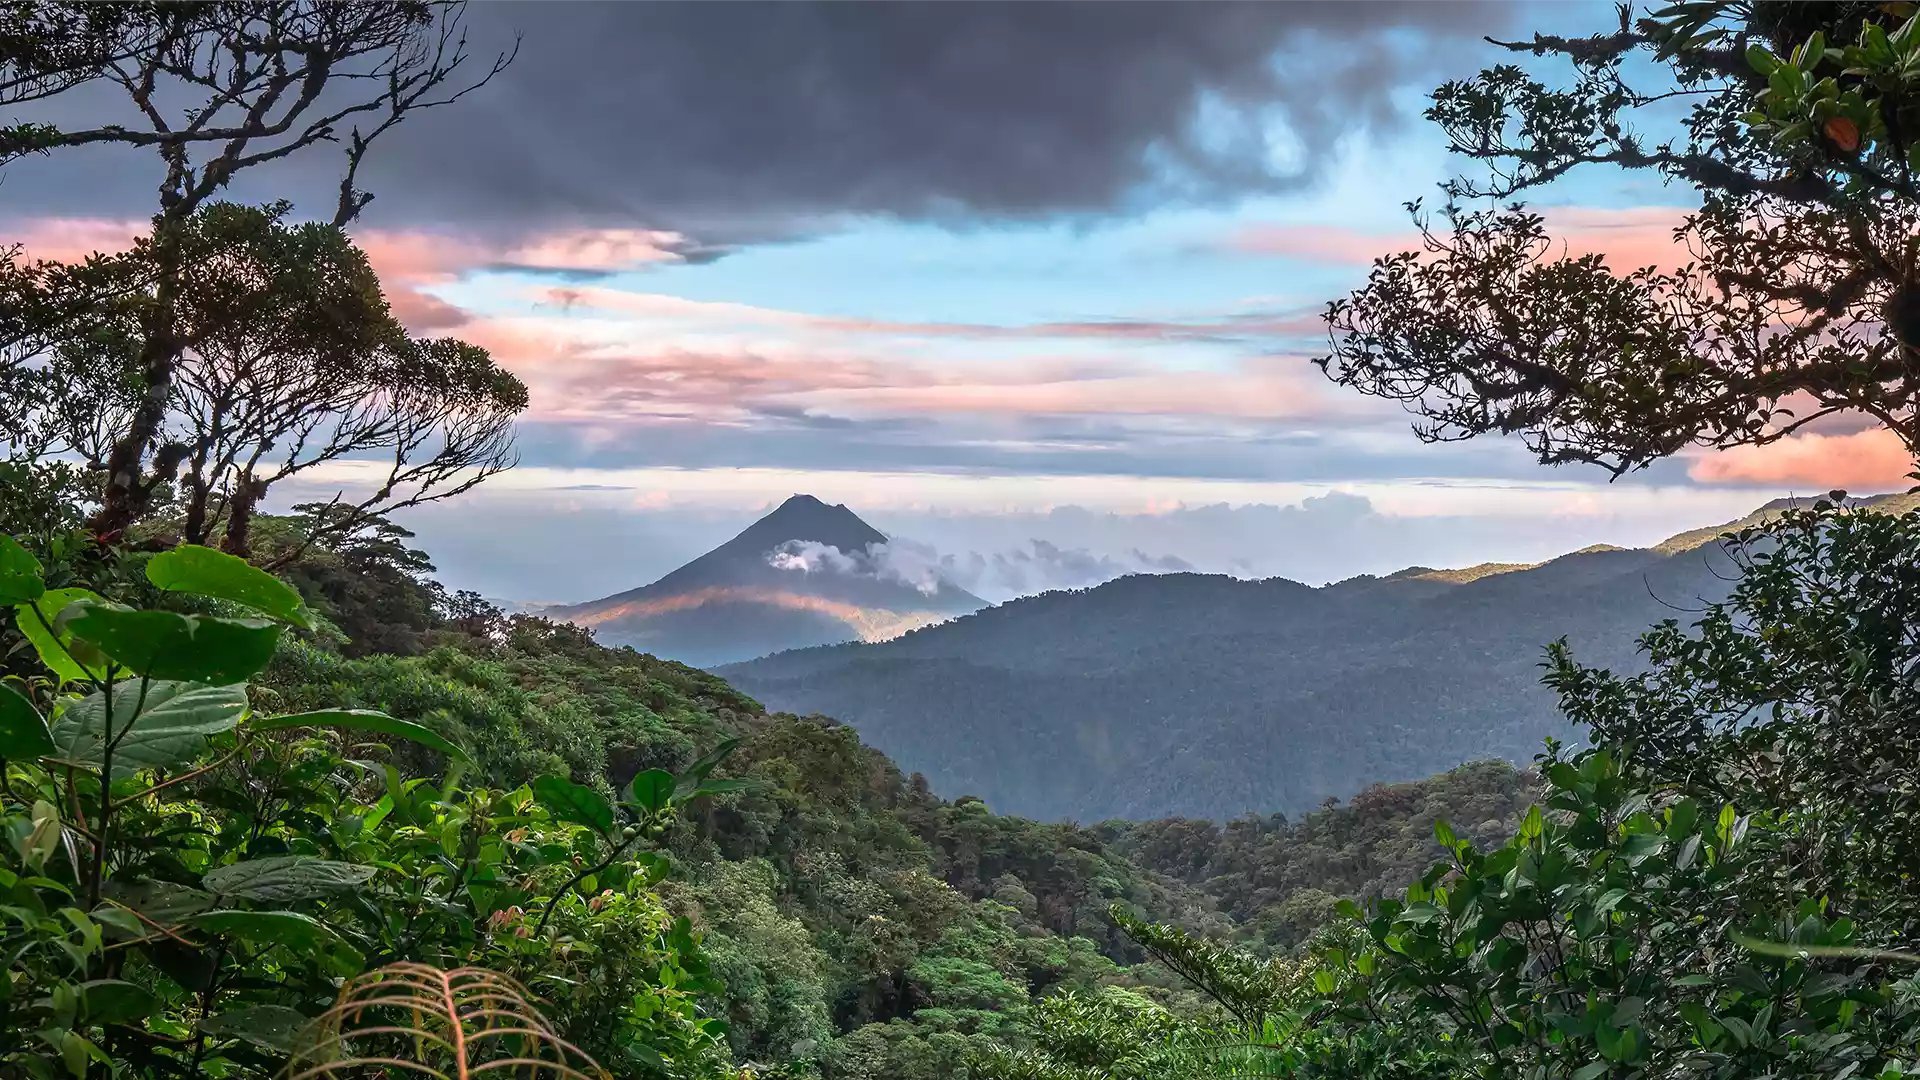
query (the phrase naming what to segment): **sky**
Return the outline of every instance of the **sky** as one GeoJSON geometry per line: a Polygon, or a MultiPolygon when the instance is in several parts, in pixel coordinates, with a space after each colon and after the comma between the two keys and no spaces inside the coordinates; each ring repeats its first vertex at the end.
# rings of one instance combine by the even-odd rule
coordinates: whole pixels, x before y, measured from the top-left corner
{"type": "MultiPolygon", "coordinates": [[[[1597,542],[1640,544],[1743,513],[1780,494],[1903,487],[1904,455],[1875,432],[1810,434],[1764,450],[1689,454],[1612,484],[1599,470],[1543,469],[1512,439],[1423,446],[1400,409],[1334,388],[1310,362],[1326,348],[1321,308],[1363,281],[1370,259],[1408,245],[1413,230],[1404,206],[1461,167],[1419,113],[1433,85],[1509,59],[1481,36],[1603,29],[1610,5],[1431,2],[1407,4],[481,4],[466,13],[469,43],[480,60],[519,44],[511,66],[460,104],[412,117],[374,149],[363,184],[377,196],[353,230],[411,328],[482,344],[529,385],[533,403],[518,427],[519,467],[456,501],[406,514],[449,585],[520,602],[578,601],[641,585],[725,539],[795,491],[847,504],[903,545],[940,557],[960,584],[991,600],[1139,571],[1189,569],[1320,582],[1405,567],[1538,560],[1597,542]]],[[[159,162],[117,147],[18,161],[0,179],[0,237],[50,259],[124,244],[150,206],[159,162]]],[[[1601,251],[1619,266],[1665,261],[1689,195],[1646,176],[1592,171],[1541,193],[1535,201],[1572,252],[1601,251]]],[[[323,148],[247,174],[234,199],[290,198],[317,217],[329,211],[339,162],[323,148]]],[[[324,481],[352,486],[350,464],[324,481]]]]}

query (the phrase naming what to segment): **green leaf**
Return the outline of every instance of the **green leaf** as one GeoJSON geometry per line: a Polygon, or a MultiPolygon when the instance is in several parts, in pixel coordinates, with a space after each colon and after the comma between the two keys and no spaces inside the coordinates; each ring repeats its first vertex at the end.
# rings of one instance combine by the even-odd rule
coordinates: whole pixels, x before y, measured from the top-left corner
{"type": "Polygon", "coordinates": [[[100,979],[80,984],[86,1019],[91,1024],[123,1024],[142,1019],[158,1009],[159,1001],[150,991],[133,983],[115,979],[100,979]]]}
{"type": "Polygon", "coordinates": [[[559,776],[543,776],[536,779],[532,786],[536,799],[558,819],[590,826],[605,835],[612,830],[614,819],[613,807],[598,791],[559,776]]]}
{"type": "Polygon", "coordinates": [[[662,1055],[655,1049],[639,1042],[632,1042],[626,1045],[626,1053],[633,1059],[650,1068],[664,1073],[669,1071],[670,1065],[662,1055]]]}
{"type": "Polygon", "coordinates": [[[1757,954],[1788,958],[1802,957],[1841,958],[1888,961],[1911,964],[1920,963],[1920,953],[1871,948],[1790,943],[1769,941],[1730,931],[1727,935],[1732,941],[1757,954]]]}
{"type": "Polygon", "coordinates": [[[689,797],[709,796],[753,790],[761,785],[755,780],[743,778],[729,778],[716,780],[704,780],[690,793],[689,797]]]}
{"type": "Polygon", "coordinates": [[[306,1016],[291,1008],[279,1005],[257,1005],[227,1011],[208,1018],[201,1025],[201,1031],[215,1037],[240,1039],[262,1049],[281,1054],[290,1053],[298,1044],[300,1034],[310,1021],[306,1016]]]}
{"type": "Polygon", "coordinates": [[[41,565],[35,557],[10,536],[0,532],[0,604],[32,603],[43,595],[45,588],[41,573],[41,565]]]}
{"type": "Polygon", "coordinates": [[[307,915],[288,911],[262,911],[223,909],[201,913],[190,921],[195,928],[214,934],[230,935],[251,944],[283,947],[300,954],[324,956],[350,962],[355,966],[364,961],[362,955],[329,926],[307,915]]]}
{"type": "Polygon", "coordinates": [[[161,590],[213,597],[237,603],[302,628],[312,628],[311,616],[299,593],[286,583],[241,558],[198,545],[183,545],[156,556],[147,563],[146,572],[147,579],[161,590]]]}
{"type": "Polygon", "coordinates": [[[232,897],[267,902],[286,902],[307,899],[354,889],[366,883],[377,872],[375,867],[322,859],[302,854],[249,860],[216,868],[205,875],[201,884],[208,890],[222,897],[232,897]]]}
{"type": "Polygon", "coordinates": [[[16,622],[21,632],[34,647],[42,663],[63,682],[104,679],[107,675],[105,658],[91,645],[75,640],[70,631],[61,621],[62,612],[71,605],[81,601],[103,602],[99,595],[83,588],[48,590],[34,603],[16,605],[16,622]]]}
{"type": "Polygon", "coordinates": [[[32,702],[9,685],[0,682],[0,758],[22,761],[32,761],[53,751],[54,745],[48,726],[32,702]]]}
{"type": "Polygon", "coordinates": [[[106,903],[139,913],[145,933],[154,933],[153,926],[171,929],[181,925],[191,916],[212,907],[215,899],[213,895],[197,888],[175,883],[145,879],[117,880],[108,881],[104,890],[106,903]]]}
{"type": "Polygon", "coordinates": [[[742,742],[738,737],[723,739],[714,749],[691,764],[680,775],[681,782],[689,788],[707,777],[716,766],[728,756],[742,742]]]}
{"type": "Polygon", "coordinates": [[[239,682],[260,671],[271,661],[282,627],[260,619],[234,619],[151,610],[138,610],[115,604],[84,603],[64,627],[77,638],[91,643],[134,673],[154,678],[225,684],[239,682]]]}
{"type": "MultiPolygon", "coordinates": [[[[142,768],[168,767],[190,761],[203,751],[206,737],[233,729],[246,714],[248,704],[244,685],[205,686],[187,682],[153,681],[142,688],[141,680],[122,680],[112,688],[113,776],[126,776],[142,768]]],[[[87,697],[70,701],[55,717],[50,731],[56,747],[50,756],[68,762],[97,768],[104,762],[108,720],[107,694],[97,691],[87,697]]]]}
{"type": "Polygon", "coordinates": [[[351,709],[334,709],[254,719],[249,725],[250,730],[274,730],[307,727],[334,727],[389,735],[422,744],[458,760],[470,760],[464,750],[438,733],[418,723],[400,719],[379,711],[351,709]]]}
{"type": "Polygon", "coordinates": [[[1518,838],[1523,844],[1539,838],[1544,833],[1544,819],[1539,805],[1534,805],[1529,808],[1521,823],[1518,833],[1518,838]]]}
{"type": "Polygon", "coordinates": [[[58,1042],[63,1065],[72,1076],[83,1077],[90,1067],[90,1061],[99,1060],[111,1066],[113,1062],[81,1033],[73,1030],[57,1031],[54,1037],[58,1042]]]}
{"type": "Polygon", "coordinates": [[[636,774],[629,785],[629,793],[632,800],[641,807],[651,812],[657,812],[666,808],[676,793],[678,783],[673,775],[661,769],[649,769],[636,774]]]}

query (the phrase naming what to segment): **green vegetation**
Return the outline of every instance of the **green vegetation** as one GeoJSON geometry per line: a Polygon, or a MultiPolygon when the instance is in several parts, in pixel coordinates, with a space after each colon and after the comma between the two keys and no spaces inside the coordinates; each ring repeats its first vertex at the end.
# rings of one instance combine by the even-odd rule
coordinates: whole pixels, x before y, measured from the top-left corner
{"type": "MultiPolygon", "coordinates": [[[[1736,580],[1685,626],[1669,618],[1645,635],[1632,673],[1581,663],[1564,639],[1548,648],[1546,683],[1591,745],[1542,757],[1543,797],[1501,843],[1472,820],[1432,826],[1445,855],[1399,895],[1338,908],[1292,961],[1278,964],[1168,926],[1122,924],[1216,1002],[1217,1015],[1195,1020],[1112,992],[1054,1004],[1035,1048],[1001,1054],[983,1072],[1012,1080],[1190,1075],[1599,1078],[1801,1076],[1898,1078],[1920,1072],[1920,954],[1915,954],[1915,669],[1920,521],[1851,506],[1837,493],[1806,508],[1770,508],[1725,541],[1736,580]]],[[[1580,39],[1541,35],[1506,48],[1569,62],[1576,77],[1560,89],[1513,65],[1440,88],[1429,113],[1463,156],[1489,165],[1489,180],[1449,183],[1444,227],[1427,231],[1425,251],[1380,259],[1364,289],[1329,307],[1334,347],[1323,366],[1338,383],[1409,405],[1428,439],[1522,432],[1543,463],[1595,463],[1621,475],[1689,447],[1766,445],[1833,414],[1868,416],[1915,449],[1914,282],[1906,251],[1914,218],[1920,22],[1913,5],[1688,2],[1580,39]],[[1465,199],[1509,199],[1592,162],[1653,171],[1697,189],[1703,205],[1680,229],[1688,265],[1618,273],[1599,256],[1557,257],[1541,219],[1522,206],[1466,211],[1465,199]]]]}
{"type": "Polygon", "coordinates": [[[1915,933],[1912,600],[1920,559],[1920,521],[1822,503],[1736,540],[1746,571],[1730,600],[1712,607],[1689,629],[1667,622],[1643,639],[1652,670],[1629,678],[1577,664],[1562,647],[1553,650],[1549,677],[1570,717],[1593,726],[1598,747],[1543,759],[1544,795],[1507,842],[1477,842],[1441,819],[1432,828],[1446,855],[1401,894],[1363,907],[1345,900],[1293,963],[1278,966],[1166,927],[1130,926],[1138,938],[1219,1001],[1220,1016],[1204,1024],[1110,992],[1050,1009],[1038,1050],[1006,1056],[987,1075],[1007,1077],[1138,1077],[1177,1066],[1205,1075],[1364,1076],[1907,1076],[1920,1068],[1920,967],[1905,949],[1915,933]]]}
{"type": "MultiPolygon", "coordinates": [[[[454,494],[510,462],[508,422],[525,395],[480,349],[400,333],[343,227],[367,201],[354,180],[369,143],[412,111],[459,97],[457,7],[286,3],[8,8],[0,96],[131,88],[164,138],[118,126],[0,128],[0,161],[82,145],[160,146],[169,171],[152,234],[129,256],[61,266],[0,258],[0,608],[0,1072],[37,1078],[472,1075],[482,1065],[535,1075],[854,1080],[1147,1080],[1173,1076],[1642,1078],[1903,1077],[1920,1071],[1920,717],[1920,519],[1831,500],[1760,514],[1724,544],[1736,574],[1688,623],[1660,622],[1623,661],[1562,640],[1547,647],[1545,687],[1582,743],[1549,746],[1533,772],[1479,763],[1298,815],[1075,826],[998,816],[979,798],[942,799],[832,719],[769,712],[718,678],[444,590],[384,511],[454,494]],[[363,92],[330,225],[212,201],[236,171],[341,137],[315,103],[333,78],[363,92]],[[370,498],[261,513],[268,484],[375,448],[392,467],[370,498]],[[238,124],[169,123],[142,87],[163,77],[208,86],[238,124]]],[[[1592,39],[1539,38],[1513,48],[1572,60],[1579,79],[1561,93],[1508,66],[1441,89],[1431,115],[1513,195],[1590,161],[1657,170],[1700,189],[1696,268],[1615,276],[1597,257],[1550,260],[1540,221],[1522,210],[1459,215],[1434,252],[1383,259],[1366,289],[1332,308],[1338,381],[1415,405],[1434,437],[1525,431],[1542,458],[1631,470],[1686,446],[1769,443],[1813,416],[1858,411],[1914,443],[1912,236],[1920,24],[1904,4],[1684,4],[1592,39]],[[1626,85],[1636,51],[1697,101],[1672,141],[1648,144],[1624,120],[1669,98],[1626,85]]],[[[1018,716],[1107,695],[1180,696],[1159,658],[1218,673],[1221,638],[1278,602],[1298,605],[1270,643],[1371,654],[1352,701],[1386,716],[1357,769],[1391,777],[1420,753],[1458,759],[1461,733],[1529,713],[1499,686],[1409,678],[1400,651],[1506,649],[1524,667],[1558,613],[1500,618],[1515,589],[1550,579],[1555,603],[1638,619],[1619,591],[1672,553],[1600,551],[1530,569],[1359,581],[1326,595],[1403,609],[1409,632],[1382,644],[1283,581],[1244,593],[1207,579],[1174,579],[1211,631],[1147,653],[1174,618],[1158,603],[1083,624],[1076,613],[1168,584],[1145,582],[1001,609],[1037,616],[1055,655],[996,632],[1000,615],[956,624],[1021,673],[1018,716]],[[1070,686],[1035,663],[1081,663],[1070,686]]],[[[1012,727],[967,732],[1027,791],[1066,785],[1064,743],[1012,727]]],[[[1342,790],[1324,714],[1292,734],[1293,802],[1342,790]]],[[[1143,759],[1253,760],[1246,727],[1155,732],[1143,759]]],[[[1013,700],[937,654],[921,699],[954,709],[963,686],[992,706],[1013,700]]],[[[1102,781],[1125,798],[1164,798],[1193,784],[1145,766],[1102,781]]],[[[1207,795],[1237,806],[1281,801],[1244,786],[1207,795]]],[[[1089,757],[1115,740],[1089,723],[1077,732],[1089,757]]],[[[763,671],[803,677],[806,655],[774,658],[763,671]]]]}
{"type": "MultiPolygon", "coordinates": [[[[266,709],[271,693],[246,681],[270,662],[283,634],[312,626],[314,616],[299,592],[237,558],[186,544],[142,560],[141,608],[112,602],[84,587],[49,588],[40,559],[10,538],[0,538],[0,600],[13,608],[15,673],[0,688],[0,758],[5,758],[6,901],[0,935],[11,969],[0,1007],[0,1059],[21,1075],[49,1077],[107,1072],[151,1077],[268,1074],[310,1038],[309,1021],[334,1001],[341,978],[373,977],[400,960],[433,971],[482,967],[528,987],[567,986],[547,1014],[582,1052],[606,1062],[724,1061],[721,1025],[698,1014],[697,995],[712,988],[695,932],[650,890],[668,864],[649,844],[665,834],[680,803],[729,790],[706,777],[729,746],[679,773],[639,773],[620,803],[554,775],[509,790],[461,783],[468,755],[433,727],[377,711],[345,708],[266,709]],[[395,743],[446,766],[441,782],[404,774],[382,759],[395,743]]],[[[499,1054],[544,1052],[507,1040],[488,1046],[499,1054]]],[[[349,1039],[349,1058],[368,1052],[349,1039]]]]}
{"type": "MultiPolygon", "coordinates": [[[[5,1029],[8,1051],[58,1077],[112,1064],[123,1075],[269,1075],[333,1002],[339,980],[382,980],[391,962],[511,976],[558,1037],[623,1075],[722,1076],[738,1069],[880,1079],[961,1076],[1001,1037],[1023,1042],[1044,1000],[1121,985],[1179,1008],[1193,1002],[1105,913],[1115,903],[1176,918],[1198,932],[1235,933],[1198,890],[1139,868],[1087,830],[996,816],[977,800],[943,801],[831,720],[768,714],[712,676],[630,651],[601,648],[581,630],[443,595],[402,531],[388,525],[341,549],[312,546],[282,571],[299,591],[211,549],[179,546],[159,555],[99,547],[77,532],[7,550],[6,586],[54,583],[5,630],[9,700],[51,721],[57,756],[6,747],[13,901],[33,918],[9,927],[8,948],[37,960],[15,977],[5,1029]],[[114,762],[68,773],[76,731],[102,729],[107,672],[84,646],[99,636],[81,581],[180,630],[196,675],[250,680],[195,690],[162,683],[130,723],[123,718],[130,677],[117,679],[114,762]],[[263,890],[246,912],[276,921],[202,918],[225,868],[291,856],[334,876],[309,885],[263,890]],[[421,624],[380,653],[358,648],[339,628],[377,625],[385,611],[421,612],[421,624]],[[54,1004],[100,980],[141,988],[140,1010],[124,1014],[54,1004]],[[115,845],[100,859],[90,853],[107,769],[115,845]],[[273,639],[221,657],[207,628],[273,639]],[[180,569],[242,574],[251,585],[217,592],[180,569]],[[203,721],[175,703],[208,694],[226,710],[203,721]],[[181,967],[183,953],[220,957],[211,973],[181,967]],[[271,1040],[222,1016],[271,1024],[271,1040]],[[146,909],[149,894],[189,906],[146,909]]],[[[258,521],[262,543],[302,528],[299,517],[258,521]]]]}
{"type": "Polygon", "coordinates": [[[1221,825],[1205,820],[1171,819],[1131,824],[1109,823],[1100,830],[1111,846],[1143,867],[1201,888],[1255,940],[1269,949],[1290,950],[1331,918],[1340,899],[1391,894],[1415,880],[1447,850],[1434,839],[1434,824],[1444,819],[1464,838],[1494,844],[1512,835],[1526,810],[1538,797],[1538,777],[1500,761],[1465,765],[1427,781],[1368,787],[1343,806],[1331,805],[1292,823],[1283,815],[1241,818],[1221,825]]]}

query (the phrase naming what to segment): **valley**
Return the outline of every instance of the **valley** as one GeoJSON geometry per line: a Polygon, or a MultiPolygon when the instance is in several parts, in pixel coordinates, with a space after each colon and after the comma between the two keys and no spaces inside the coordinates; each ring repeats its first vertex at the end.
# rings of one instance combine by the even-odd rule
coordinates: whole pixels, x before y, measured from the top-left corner
{"type": "MultiPolygon", "coordinates": [[[[1534,566],[1483,566],[1460,572],[1418,568],[1315,588],[1282,579],[1255,581],[1194,574],[1134,575],[1090,589],[1026,597],[881,643],[833,645],[787,652],[717,668],[718,673],[775,709],[835,716],[950,796],[975,794],[1000,811],[1049,820],[1148,819],[1172,814],[1226,820],[1247,813],[1301,813],[1375,783],[1414,780],[1484,757],[1525,764],[1551,739],[1580,742],[1540,679],[1544,646],[1564,637],[1580,662],[1624,671],[1638,667],[1637,639],[1654,622],[1679,619],[1727,596],[1734,566],[1713,540],[1728,528],[1768,522],[1791,502],[1782,499],[1739,521],[1687,532],[1649,550],[1589,549],[1534,566]]],[[[1910,496],[1867,500],[1888,511],[1909,509],[1910,496]]]]}

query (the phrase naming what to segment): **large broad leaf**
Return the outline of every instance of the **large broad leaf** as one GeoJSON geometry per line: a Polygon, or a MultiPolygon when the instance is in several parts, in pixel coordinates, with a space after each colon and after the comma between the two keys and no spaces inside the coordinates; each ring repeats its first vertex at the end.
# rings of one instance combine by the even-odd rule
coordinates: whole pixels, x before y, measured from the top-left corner
{"type": "Polygon", "coordinates": [[[143,932],[141,936],[159,933],[161,929],[171,930],[181,925],[189,918],[213,906],[215,898],[212,894],[193,887],[169,882],[142,879],[124,880],[115,879],[108,882],[104,891],[106,902],[137,913],[143,932]]]}
{"type": "Polygon", "coordinates": [[[32,602],[39,599],[45,591],[40,564],[35,557],[10,536],[0,533],[0,604],[7,605],[32,602]]]}
{"type": "Polygon", "coordinates": [[[263,669],[271,660],[282,628],[278,624],[258,619],[234,619],[151,610],[138,610],[115,604],[87,603],[67,619],[65,627],[75,638],[91,643],[133,673],[156,678],[221,684],[239,682],[263,669]]]}
{"type": "MultiPolygon", "coordinates": [[[[122,777],[143,768],[169,767],[189,762],[204,750],[206,737],[233,729],[247,713],[248,704],[244,685],[210,686],[174,681],[152,681],[143,688],[141,679],[116,682],[112,691],[113,776],[122,777]]],[[[104,763],[109,720],[106,693],[99,692],[71,702],[55,716],[51,732],[56,747],[50,757],[97,768],[104,763]]]]}
{"type": "Polygon", "coordinates": [[[42,663],[63,682],[106,678],[106,661],[91,644],[75,640],[60,618],[64,610],[77,602],[103,602],[101,597],[89,590],[78,588],[47,590],[36,602],[16,605],[16,622],[21,632],[34,647],[42,663]]]}
{"type": "Polygon", "coordinates": [[[87,1022],[101,1024],[124,1024],[143,1019],[158,1008],[159,1002],[153,993],[145,988],[124,980],[102,979],[84,982],[80,986],[87,1022]]]}
{"type": "Polygon", "coordinates": [[[336,968],[357,969],[364,961],[363,955],[327,925],[305,914],[286,911],[214,910],[193,917],[191,923],[197,929],[209,933],[232,936],[255,946],[279,946],[296,954],[326,958],[336,968]]]}
{"type": "Polygon", "coordinates": [[[422,725],[373,710],[335,709],[253,719],[249,725],[250,730],[270,730],[309,727],[335,727],[394,736],[425,745],[456,759],[467,760],[467,755],[461,748],[438,733],[422,725]]]}
{"type": "Polygon", "coordinates": [[[730,779],[704,780],[684,797],[712,796],[731,793],[751,791],[761,787],[760,783],[751,779],[730,779]]]}
{"type": "Polygon", "coordinates": [[[257,1005],[227,1011],[208,1018],[201,1023],[201,1031],[208,1035],[221,1038],[237,1038],[269,1051],[283,1054],[291,1052],[298,1043],[301,1032],[310,1021],[305,1015],[289,1007],[277,1005],[257,1005]]]}
{"type": "Polygon", "coordinates": [[[635,775],[629,786],[629,794],[634,803],[649,811],[657,812],[664,809],[671,801],[676,792],[676,777],[661,769],[647,769],[635,775]]]}
{"type": "Polygon", "coordinates": [[[240,862],[216,868],[205,875],[201,884],[208,890],[221,896],[268,902],[287,902],[307,899],[358,888],[375,875],[375,867],[297,855],[271,857],[240,862]]]}
{"type": "Polygon", "coordinates": [[[587,825],[604,834],[611,832],[614,821],[614,810],[608,800],[596,790],[558,776],[543,776],[536,779],[532,786],[536,799],[558,819],[587,825]]]}
{"type": "Polygon", "coordinates": [[[690,765],[679,775],[676,794],[685,795],[690,794],[700,783],[706,779],[713,769],[733,751],[742,742],[738,737],[724,739],[712,750],[690,765]]]}
{"type": "Polygon", "coordinates": [[[147,565],[146,574],[150,582],[162,590],[188,593],[228,600],[304,628],[311,628],[311,617],[299,593],[281,580],[240,558],[198,545],[183,545],[154,557],[147,565]]]}
{"type": "Polygon", "coordinates": [[[20,761],[32,761],[53,751],[54,744],[46,722],[32,703],[11,686],[0,682],[0,757],[20,761]]]}

